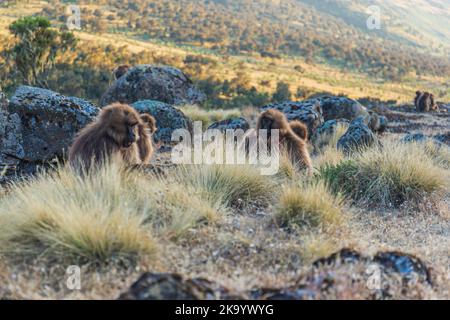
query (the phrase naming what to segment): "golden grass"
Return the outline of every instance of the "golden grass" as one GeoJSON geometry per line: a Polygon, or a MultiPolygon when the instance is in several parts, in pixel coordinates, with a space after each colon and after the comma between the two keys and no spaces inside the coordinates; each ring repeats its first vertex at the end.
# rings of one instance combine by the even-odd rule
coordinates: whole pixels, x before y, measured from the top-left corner
{"type": "Polygon", "coordinates": [[[403,143],[392,141],[386,141],[382,147],[375,147],[367,149],[358,154],[335,165],[328,165],[319,170],[320,176],[330,183],[334,190],[343,191],[355,200],[371,205],[386,207],[394,207],[410,201],[418,203],[435,193],[441,193],[449,190],[449,174],[445,169],[437,165],[439,159],[425,152],[423,145],[415,143],[403,143]]]}
{"type": "Polygon", "coordinates": [[[186,187],[168,184],[152,176],[148,177],[142,176],[136,171],[128,171],[111,164],[89,174],[82,176],[68,168],[60,168],[51,173],[43,173],[29,180],[12,184],[0,204],[0,249],[2,253],[30,257],[48,257],[52,259],[74,258],[87,262],[105,262],[118,259],[135,260],[138,256],[155,254],[159,243],[155,236],[171,237],[180,235],[189,228],[202,221],[212,221],[219,215],[214,208],[186,187]]]}
{"type": "Polygon", "coordinates": [[[210,125],[215,122],[232,118],[239,117],[241,116],[241,112],[236,109],[230,109],[226,110],[222,109],[217,109],[207,110],[199,107],[195,105],[186,105],[180,108],[185,115],[194,121],[201,121],[203,124],[203,128],[206,129],[210,125]]]}
{"type": "Polygon", "coordinates": [[[275,181],[270,177],[262,175],[258,167],[250,165],[217,165],[193,165],[180,167],[175,174],[175,181],[180,184],[188,186],[196,190],[201,197],[217,205],[229,207],[241,202],[245,204],[255,201],[262,203],[269,203],[274,196],[275,181]]]}
{"type": "Polygon", "coordinates": [[[338,195],[331,194],[324,182],[319,181],[300,185],[287,186],[283,190],[276,208],[275,219],[278,224],[288,227],[292,226],[309,227],[328,226],[340,223],[343,215],[343,199],[338,195]]]}

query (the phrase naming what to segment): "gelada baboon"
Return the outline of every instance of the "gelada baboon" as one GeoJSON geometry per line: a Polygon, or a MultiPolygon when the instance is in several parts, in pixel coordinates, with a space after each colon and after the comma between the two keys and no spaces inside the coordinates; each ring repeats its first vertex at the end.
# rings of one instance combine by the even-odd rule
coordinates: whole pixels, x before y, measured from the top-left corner
{"type": "Polygon", "coordinates": [[[141,161],[145,164],[149,163],[153,153],[152,135],[157,131],[156,122],[154,117],[148,114],[142,114],[141,116],[142,124],[139,125],[139,137],[138,144],[140,157],[141,161]]]}
{"type": "Polygon", "coordinates": [[[294,121],[290,121],[289,124],[295,134],[296,134],[302,139],[305,141],[309,140],[308,139],[308,129],[306,125],[302,122],[297,120],[292,120],[294,121]]]}
{"type": "Polygon", "coordinates": [[[119,66],[113,70],[113,72],[115,79],[119,79],[121,77],[125,74],[126,74],[130,67],[127,65],[121,65],[119,66]]]}
{"type": "Polygon", "coordinates": [[[431,107],[431,100],[430,93],[426,92],[424,92],[419,99],[418,104],[418,110],[416,111],[422,112],[426,112],[430,111],[431,107]]]}
{"type": "Polygon", "coordinates": [[[275,109],[269,109],[260,115],[257,122],[257,132],[262,129],[268,130],[268,144],[270,144],[270,130],[279,129],[280,147],[280,151],[286,151],[294,164],[298,165],[302,169],[307,169],[310,173],[312,170],[312,163],[306,144],[307,131],[306,127],[300,128],[299,121],[295,121],[294,128],[299,132],[298,136],[292,129],[283,113],[275,109]]]}
{"type": "Polygon", "coordinates": [[[417,112],[427,112],[433,110],[438,110],[438,106],[435,101],[434,95],[428,92],[424,92],[418,91],[416,93],[416,98],[415,96],[414,102],[416,109],[417,112]]]}
{"type": "Polygon", "coordinates": [[[419,111],[419,101],[421,97],[424,94],[420,91],[416,91],[416,95],[414,99],[414,104],[416,108],[416,111],[419,111]]]}
{"type": "Polygon", "coordinates": [[[141,115],[133,108],[124,104],[114,103],[102,109],[97,120],[88,125],[78,133],[69,151],[69,163],[74,167],[82,166],[88,170],[92,164],[101,164],[109,160],[117,161],[129,165],[142,164],[148,162],[153,152],[151,136],[152,132],[156,130],[153,117],[149,115],[141,115]]]}

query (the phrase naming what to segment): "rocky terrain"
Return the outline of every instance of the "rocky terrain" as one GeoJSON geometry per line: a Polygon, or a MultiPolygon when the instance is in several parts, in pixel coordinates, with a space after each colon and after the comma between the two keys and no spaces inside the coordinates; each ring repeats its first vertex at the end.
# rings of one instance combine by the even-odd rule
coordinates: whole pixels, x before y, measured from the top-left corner
{"type": "MultiPolygon", "coordinates": [[[[226,207],[220,217],[211,218],[214,207],[193,222],[183,216],[184,212],[208,210],[196,181],[182,184],[177,180],[182,172],[170,164],[171,134],[177,128],[192,129],[192,121],[183,112],[183,105],[202,103],[203,95],[180,70],[170,67],[145,65],[134,67],[114,82],[102,98],[102,106],[114,101],[128,102],[140,112],[148,112],[157,119],[158,130],[154,140],[159,149],[150,166],[139,170],[131,181],[139,180],[143,188],[128,187],[137,206],[130,209],[128,201],[112,201],[111,212],[115,212],[115,206],[131,212],[149,204],[159,209],[150,238],[123,237],[139,246],[146,241],[157,244],[159,253],[141,254],[141,246],[132,254],[140,259],[113,259],[132,245],[97,251],[94,243],[70,242],[78,226],[56,229],[51,235],[59,237],[76,248],[71,255],[64,251],[52,251],[46,243],[50,237],[38,238],[39,223],[20,231],[25,240],[0,235],[6,249],[0,252],[6,257],[0,261],[0,298],[68,298],[173,299],[354,299],[450,298],[449,276],[450,254],[450,204],[449,191],[450,105],[439,102],[439,111],[418,114],[413,105],[391,105],[378,101],[358,101],[340,96],[318,96],[306,100],[261,106],[236,118],[219,120],[208,127],[222,130],[254,127],[254,115],[273,107],[285,113],[289,120],[301,120],[308,126],[311,152],[318,180],[331,168],[354,161],[362,161],[357,152],[389,153],[392,143],[401,151],[410,148],[421,150],[434,171],[444,174],[440,187],[423,193],[409,193],[409,180],[390,192],[398,192],[402,197],[400,202],[382,206],[366,205],[359,195],[346,194],[344,205],[333,204],[329,211],[342,207],[341,223],[312,223],[285,227],[276,223],[283,196],[291,188],[305,194],[311,191],[308,186],[297,185],[307,178],[283,165],[283,177],[258,180],[258,186],[239,184],[241,177],[248,173],[234,173],[229,199],[216,198],[226,207]],[[84,277],[82,290],[72,291],[64,287],[65,265],[82,264],[84,277]],[[38,258],[24,249],[37,241],[36,251],[43,250],[38,258]],[[11,252],[27,258],[30,263],[24,264],[11,257],[11,252]],[[376,270],[380,284],[370,285],[376,270]]],[[[3,168],[0,207],[0,221],[18,229],[23,221],[8,220],[14,214],[44,215],[44,223],[52,233],[58,222],[48,223],[44,214],[65,210],[71,215],[87,210],[91,195],[73,195],[73,203],[60,203],[65,197],[48,200],[57,203],[46,208],[38,194],[29,210],[21,194],[45,193],[55,185],[55,192],[76,190],[77,183],[88,183],[65,175],[55,164],[64,162],[67,149],[77,131],[94,119],[101,108],[76,97],[67,97],[46,89],[22,86],[9,99],[0,92],[0,162],[3,168]],[[51,176],[45,176],[38,168],[48,170],[51,176]],[[9,210],[11,204],[16,204],[17,212],[9,210]],[[80,204],[81,211],[73,209],[80,204]]],[[[204,167],[187,175],[194,176],[210,170],[204,167]]],[[[99,175],[99,183],[105,190],[109,188],[99,175]]],[[[107,233],[121,233],[120,229],[106,229],[107,233]]],[[[122,178],[108,180],[112,185],[122,178]]],[[[413,159],[404,159],[406,167],[413,159]]],[[[314,199],[326,194],[321,194],[313,194],[314,199]]],[[[215,187],[207,185],[208,193],[215,187]]]]}

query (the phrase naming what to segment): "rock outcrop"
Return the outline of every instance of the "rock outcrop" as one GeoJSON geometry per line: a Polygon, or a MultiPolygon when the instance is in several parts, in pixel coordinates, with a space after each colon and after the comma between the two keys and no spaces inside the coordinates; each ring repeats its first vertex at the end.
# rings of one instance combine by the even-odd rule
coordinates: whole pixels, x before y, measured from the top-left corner
{"type": "Polygon", "coordinates": [[[420,132],[418,133],[408,134],[404,136],[401,140],[401,142],[408,143],[414,142],[421,143],[425,143],[430,142],[435,144],[440,147],[443,146],[450,146],[450,133],[444,134],[440,134],[433,136],[428,136],[420,132]]]}
{"type": "Polygon", "coordinates": [[[168,66],[142,65],[138,65],[129,69],[125,74],[120,76],[102,96],[100,104],[104,106],[114,102],[128,103],[129,104],[142,100],[157,100],[171,105],[198,104],[202,103],[207,97],[195,87],[190,79],[181,70],[168,66]]]}
{"type": "Polygon", "coordinates": [[[15,172],[17,166],[20,162],[20,159],[24,157],[24,151],[22,147],[22,131],[20,117],[16,114],[10,114],[8,111],[8,100],[5,94],[0,91],[0,179],[4,176],[15,172]]]}
{"type": "Polygon", "coordinates": [[[352,121],[346,133],[339,139],[337,144],[337,148],[345,153],[351,153],[352,151],[371,146],[371,145],[375,144],[378,140],[376,136],[369,127],[370,117],[362,116],[352,121]]]}
{"type": "Polygon", "coordinates": [[[151,114],[157,120],[157,130],[154,136],[155,141],[170,144],[173,131],[177,129],[185,129],[192,132],[192,121],[180,110],[168,104],[159,101],[149,100],[144,100],[133,103],[132,105],[138,112],[151,114]]]}
{"type": "Polygon", "coordinates": [[[351,121],[355,119],[360,116],[364,116],[368,114],[367,109],[357,101],[346,97],[325,96],[317,99],[320,104],[322,111],[323,117],[325,121],[342,118],[351,121]]]}
{"type": "Polygon", "coordinates": [[[52,160],[53,158],[63,156],[76,133],[93,119],[98,114],[99,110],[96,106],[84,100],[74,97],[67,97],[52,91],[44,89],[26,86],[21,86],[16,91],[8,105],[8,110],[11,115],[17,117],[15,128],[22,133],[20,138],[19,135],[15,141],[17,150],[23,150],[19,157],[22,161],[29,162],[40,162],[52,160]]]}
{"type": "Polygon", "coordinates": [[[261,111],[265,111],[269,109],[276,109],[284,113],[289,121],[295,120],[299,120],[303,122],[308,128],[308,136],[311,137],[314,133],[316,129],[322,125],[324,121],[320,105],[321,104],[314,100],[309,100],[304,102],[298,102],[286,101],[284,102],[271,104],[261,107],[261,111]]]}
{"type": "Polygon", "coordinates": [[[430,270],[422,260],[412,255],[396,251],[387,251],[379,252],[373,256],[365,255],[352,249],[344,248],[337,252],[315,261],[309,270],[302,273],[293,285],[280,288],[255,288],[239,292],[231,290],[215,282],[200,278],[187,279],[178,274],[168,273],[144,273],[127,291],[120,295],[119,299],[132,300],[199,300],[232,299],[285,300],[304,300],[338,298],[345,295],[357,293],[360,298],[371,299],[384,299],[397,296],[414,297],[418,294],[417,290],[425,287],[430,289],[433,285],[430,270]]]}
{"type": "Polygon", "coordinates": [[[240,129],[244,131],[244,132],[250,129],[250,126],[246,119],[245,119],[241,117],[237,118],[233,118],[219,121],[214,123],[210,125],[207,129],[217,129],[221,131],[222,132],[227,132],[225,131],[229,129],[233,130],[237,130],[240,129]]]}
{"type": "Polygon", "coordinates": [[[130,288],[129,290],[121,295],[118,299],[125,300],[203,300],[226,299],[236,299],[240,297],[232,295],[228,289],[218,284],[202,278],[184,279],[181,275],[170,273],[144,273],[130,288]]]}

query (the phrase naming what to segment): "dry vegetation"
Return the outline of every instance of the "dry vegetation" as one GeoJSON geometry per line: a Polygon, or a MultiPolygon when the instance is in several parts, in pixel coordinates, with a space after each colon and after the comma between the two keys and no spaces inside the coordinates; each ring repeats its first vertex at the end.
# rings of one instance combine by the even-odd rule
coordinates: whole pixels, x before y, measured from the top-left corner
{"type": "MultiPolygon", "coordinates": [[[[7,186],[0,202],[0,246],[3,257],[0,267],[0,278],[4,284],[0,296],[6,298],[116,298],[143,270],[180,272],[188,276],[203,276],[241,290],[254,286],[280,286],[288,284],[314,260],[345,246],[350,246],[371,252],[383,248],[390,248],[417,253],[434,267],[438,276],[445,277],[449,243],[448,228],[450,221],[448,206],[448,173],[440,152],[424,154],[420,145],[385,142],[384,149],[373,148],[346,158],[342,155],[320,167],[314,177],[307,178],[283,160],[281,174],[262,177],[254,166],[198,165],[176,167],[163,174],[144,173],[140,170],[124,170],[112,164],[93,174],[82,177],[64,166],[25,181],[19,181],[7,186]],[[83,265],[83,286],[81,291],[70,291],[64,288],[66,267],[73,264],[83,265]],[[343,190],[347,197],[331,192],[335,177],[347,179],[357,177],[359,183],[343,190]],[[427,211],[408,206],[392,211],[389,207],[389,196],[423,204],[427,211]],[[352,199],[384,200],[382,210],[368,210],[365,201],[352,205],[352,199]],[[350,173],[344,170],[349,162],[353,165],[350,173]],[[442,232],[430,231],[438,226],[442,232]],[[438,191],[441,197],[430,196],[438,191]],[[419,236],[410,238],[410,231],[419,236]]],[[[439,292],[431,292],[428,298],[447,297],[449,288],[441,282],[439,292]]],[[[323,152],[336,152],[328,145],[323,152]]],[[[358,292],[348,293],[348,298],[358,296],[358,292]]]]}

